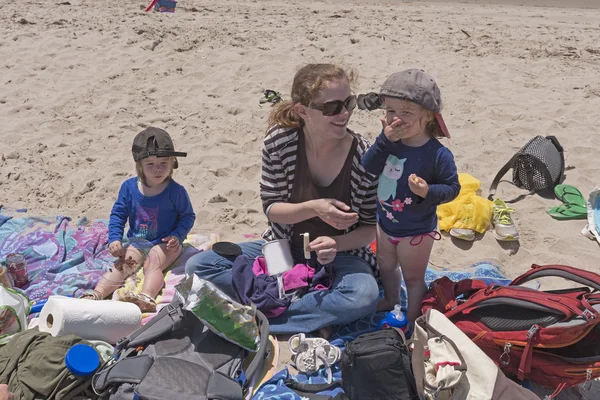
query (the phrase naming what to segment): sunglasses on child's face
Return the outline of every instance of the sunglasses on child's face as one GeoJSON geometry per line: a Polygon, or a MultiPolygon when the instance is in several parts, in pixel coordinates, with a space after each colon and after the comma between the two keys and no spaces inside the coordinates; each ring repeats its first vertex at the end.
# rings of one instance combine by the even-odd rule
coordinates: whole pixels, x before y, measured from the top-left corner
{"type": "Polygon", "coordinates": [[[345,109],[350,112],[355,108],[357,104],[355,95],[351,95],[343,101],[341,100],[330,101],[319,105],[310,105],[310,108],[318,110],[322,112],[324,116],[334,116],[340,114],[345,109]]]}

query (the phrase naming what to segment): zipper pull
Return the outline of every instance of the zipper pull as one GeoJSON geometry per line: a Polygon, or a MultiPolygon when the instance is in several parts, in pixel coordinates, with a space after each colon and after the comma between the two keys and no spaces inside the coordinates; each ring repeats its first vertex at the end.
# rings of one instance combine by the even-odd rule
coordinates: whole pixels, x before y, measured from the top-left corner
{"type": "Polygon", "coordinates": [[[587,391],[591,389],[592,384],[591,379],[592,381],[592,373],[593,373],[592,369],[587,369],[586,372],[586,379],[583,385],[582,384],[582,389],[585,391],[587,391]],[[588,384],[589,382],[589,386],[588,384]]]}
{"type": "Polygon", "coordinates": [[[506,342],[504,347],[504,351],[499,358],[500,362],[503,366],[507,366],[510,362],[510,353],[512,345],[511,343],[507,342],[506,342]]]}
{"type": "Polygon", "coordinates": [[[533,349],[538,339],[539,339],[537,333],[540,329],[539,325],[534,324],[528,331],[526,335],[527,341],[522,354],[521,359],[517,373],[518,380],[524,380],[529,373],[531,369],[532,360],[533,354],[533,349]]]}

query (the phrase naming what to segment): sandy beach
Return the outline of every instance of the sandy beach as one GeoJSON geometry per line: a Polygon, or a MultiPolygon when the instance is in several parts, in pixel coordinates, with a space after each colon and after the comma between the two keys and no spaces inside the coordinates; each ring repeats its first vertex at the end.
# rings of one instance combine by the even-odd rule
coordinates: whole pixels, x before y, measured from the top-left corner
{"type": "MultiPolygon", "coordinates": [[[[263,232],[265,220],[258,195],[260,152],[269,107],[258,105],[264,88],[275,89],[288,96],[293,75],[299,66],[308,62],[337,62],[360,73],[356,93],[377,90],[388,74],[409,67],[422,67],[436,77],[442,89],[445,102],[444,116],[454,138],[444,143],[453,151],[459,170],[481,179],[484,196],[495,172],[530,138],[536,135],[556,135],[566,149],[567,181],[587,195],[599,183],[600,168],[594,160],[600,148],[595,114],[600,108],[600,79],[597,68],[600,57],[598,43],[600,10],[451,3],[405,3],[371,0],[367,5],[357,2],[246,2],[224,1],[217,5],[195,0],[181,0],[175,14],[144,13],[145,2],[119,3],[73,0],[47,5],[27,0],[6,4],[0,18],[1,122],[0,201],[9,208],[28,207],[30,214],[107,218],[121,182],[135,172],[129,146],[134,135],[149,124],[166,129],[189,155],[181,161],[174,178],[187,187],[197,214],[195,232],[218,232],[227,240],[243,240],[263,232]]],[[[432,265],[459,269],[483,258],[499,259],[509,276],[516,276],[534,263],[557,263],[598,270],[598,244],[581,236],[582,221],[555,221],[544,212],[559,201],[531,196],[515,204],[515,219],[522,235],[519,245],[499,244],[490,232],[474,243],[452,241],[447,235],[433,248],[432,265]]],[[[379,131],[378,113],[356,110],[349,126],[372,140],[379,131]]],[[[499,197],[511,198],[522,192],[505,182],[500,187],[499,197]]],[[[573,4],[583,7],[597,3],[590,0],[573,4]]]]}
{"type": "MultiPolygon", "coordinates": [[[[107,2],[94,0],[22,1],[5,3],[0,18],[0,175],[0,202],[10,210],[26,207],[31,215],[67,215],[73,218],[107,218],[122,181],[135,173],[130,149],[133,136],[147,126],[159,126],[172,134],[176,147],[188,152],[174,178],[188,189],[197,215],[194,232],[218,232],[224,240],[239,241],[259,236],[266,226],[258,191],[261,148],[269,107],[258,105],[264,89],[275,89],[288,98],[293,75],[300,65],[310,62],[337,62],[360,73],[355,92],[377,91],[389,73],[416,66],[431,73],[441,86],[445,103],[444,115],[453,138],[444,142],[454,153],[459,170],[480,178],[484,195],[498,169],[534,135],[555,135],[566,149],[566,183],[576,186],[585,196],[600,183],[598,111],[600,107],[600,3],[596,0],[580,0],[568,3],[558,0],[522,0],[451,2],[347,1],[219,1],[180,0],[175,14],[143,13],[150,1],[107,2]]],[[[446,235],[435,245],[430,264],[443,268],[461,268],[484,259],[496,259],[510,278],[521,274],[533,264],[565,264],[600,272],[598,244],[580,235],[585,221],[555,221],[544,212],[560,202],[532,195],[516,203],[515,220],[521,235],[520,243],[500,244],[490,231],[473,243],[455,241],[446,235]]],[[[380,130],[379,113],[356,110],[349,126],[373,141],[380,130]]],[[[523,192],[507,183],[500,184],[498,197],[511,199],[523,192]]]]}

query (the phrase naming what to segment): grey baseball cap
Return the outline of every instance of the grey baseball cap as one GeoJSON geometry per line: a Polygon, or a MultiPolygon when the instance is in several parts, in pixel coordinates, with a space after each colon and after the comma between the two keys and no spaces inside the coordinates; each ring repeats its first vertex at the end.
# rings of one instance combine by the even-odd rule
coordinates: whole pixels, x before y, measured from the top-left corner
{"type": "MultiPolygon", "coordinates": [[[[151,156],[162,157],[186,157],[187,152],[176,152],[172,140],[167,132],[159,128],[152,127],[148,127],[135,136],[132,146],[132,153],[133,157],[136,162],[151,156]]],[[[176,160],[173,168],[177,168],[178,164],[176,160]]]]}
{"type": "Polygon", "coordinates": [[[420,105],[425,108],[433,111],[443,133],[446,137],[451,138],[441,113],[442,105],[441,92],[433,77],[421,70],[417,69],[409,69],[403,71],[394,73],[387,78],[380,90],[380,96],[397,98],[413,102],[420,105]]]}

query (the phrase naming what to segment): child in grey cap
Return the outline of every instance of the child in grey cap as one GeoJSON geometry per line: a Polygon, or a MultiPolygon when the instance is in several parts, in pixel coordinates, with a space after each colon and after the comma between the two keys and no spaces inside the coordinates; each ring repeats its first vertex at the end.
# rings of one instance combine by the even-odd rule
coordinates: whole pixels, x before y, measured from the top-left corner
{"type": "Polygon", "coordinates": [[[436,205],[454,200],[460,191],[457,169],[451,151],[440,143],[438,138],[450,136],[440,112],[442,104],[440,90],[432,77],[421,70],[411,69],[390,75],[381,87],[378,102],[385,111],[385,118],[380,119],[384,129],[362,159],[362,164],[367,171],[379,177],[377,211],[377,258],[384,290],[384,298],[378,304],[378,311],[391,310],[395,304],[400,304],[400,289],[402,276],[406,284],[408,295],[407,317],[412,323],[420,314],[420,304],[427,290],[424,277],[434,241],[441,238],[437,228],[436,205]]]}
{"type": "Polygon", "coordinates": [[[121,186],[118,197],[112,209],[109,222],[108,240],[110,253],[118,258],[114,267],[109,269],[100,280],[94,290],[86,292],[82,297],[97,300],[104,299],[123,285],[125,278],[135,273],[139,267],[144,266],[144,283],[140,293],[117,291],[117,300],[135,303],[142,312],[156,312],[155,298],[164,286],[163,272],[182,254],[183,242],[194,225],[195,215],[187,191],[172,178],[173,170],[179,166],[176,157],[185,157],[188,153],[175,151],[172,139],[167,132],[158,128],[148,127],[133,138],[132,153],[136,166],[137,176],[126,180],[121,186]],[[122,242],[126,222],[129,226],[127,237],[130,246],[124,248],[122,242]]]}

